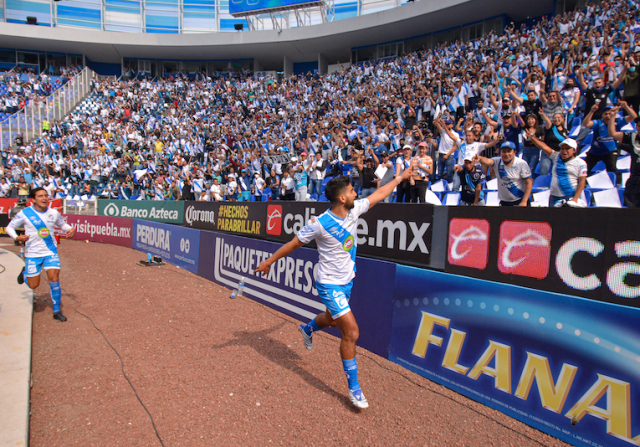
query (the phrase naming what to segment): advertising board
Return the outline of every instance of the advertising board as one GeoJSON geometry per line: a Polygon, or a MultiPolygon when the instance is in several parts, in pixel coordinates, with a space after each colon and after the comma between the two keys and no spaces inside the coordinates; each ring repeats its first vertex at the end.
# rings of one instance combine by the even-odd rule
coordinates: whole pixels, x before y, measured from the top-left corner
{"type": "Polygon", "coordinates": [[[230,0],[229,5],[229,11],[231,15],[241,15],[249,13],[255,13],[259,11],[265,11],[290,7],[295,5],[318,4],[317,0],[308,1],[310,0],[230,0]]]}
{"type": "Polygon", "coordinates": [[[450,207],[448,213],[449,219],[446,272],[572,295],[640,308],[640,233],[637,229],[637,220],[640,215],[633,210],[619,209],[599,209],[543,208],[527,209],[463,207],[450,207]]]}
{"type": "Polygon", "coordinates": [[[640,444],[640,326],[640,310],[596,301],[398,265],[397,267],[390,353],[389,359],[408,369],[576,446],[626,446],[640,444]]]}
{"type": "MultiPolygon", "coordinates": [[[[319,298],[315,285],[315,278],[318,260],[317,250],[302,248],[275,263],[266,277],[260,277],[253,272],[260,262],[275,252],[281,245],[276,243],[217,233],[201,232],[199,275],[230,289],[236,288],[241,278],[245,278],[245,296],[306,323],[326,309],[319,298]]],[[[388,351],[391,321],[395,265],[387,262],[358,258],[356,262],[358,271],[354,283],[350,305],[357,318],[360,331],[360,337],[358,345],[386,358],[388,351]]],[[[336,328],[327,331],[335,335],[340,334],[336,328]]]]}
{"type": "Polygon", "coordinates": [[[15,206],[18,201],[18,199],[17,199],[0,198],[0,215],[8,215],[10,210],[15,206]]]}
{"type": "Polygon", "coordinates": [[[132,248],[132,219],[111,217],[81,215],[67,214],[63,214],[63,218],[67,223],[75,228],[76,232],[72,239],[77,240],[85,240],[122,246],[132,248]]]}
{"type": "Polygon", "coordinates": [[[6,233],[6,226],[8,225],[9,221],[8,215],[4,214],[0,214],[0,237],[8,236],[6,233]]]}
{"type": "Polygon", "coordinates": [[[160,257],[165,261],[171,263],[194,273],[198,274],[198,268],[200,244],[200,231],[190,229],[182,227],[153,222],[133,219],[133,236],[132,248],[160,257]]]}
{"type": "Polygon", "coordinates": [[[249,203],[242,202],[238,203],[220,202],[185,202],[184,219],[185,225],[194,228],[212,231],[219,231],[252,237],[261,238],[265,237],[265,231],[266,203],[249,203]]]}
{"type": "MultiPolygon", "coordinates": [[[[357,234],[358,255],[372,257],[417,265],[429,265],[432,239],[433,205],[419,204],[391,204],[379,203],[368,212],[360,216],[358,223],[357,234]]],[[[266,206],[266,214],[265,231],[267,239],[288,242],[307,223],[310,218],[321,214],[329,208],[329,204],[325,202],[269,202],[266,206]]]]}
{"type": "Polygon", "coordinates": [[[148,201],[126,200],[98,200],[98,215],[110,217],[133,218],[182,225],[184,216],[184,202],[180,201],[148,201]]]}

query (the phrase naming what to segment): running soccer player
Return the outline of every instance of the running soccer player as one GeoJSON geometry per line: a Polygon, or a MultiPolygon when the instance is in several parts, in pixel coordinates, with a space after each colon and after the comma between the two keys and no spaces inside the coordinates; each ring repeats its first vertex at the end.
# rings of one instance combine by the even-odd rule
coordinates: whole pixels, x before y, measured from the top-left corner
{"type": "Polygon", "coordinates": [[[367,198],[356,200],[357,194],[347,176],[335,177],[326,184],[325,195],[331,202],[331,208],[318,217],[312,218],[297,234],[294,238],[261,263],[255,271],[266,275],[273,263],[315,239],[319,254],[316,287],[320,297],[327,310],[308,323],[299,325],[305,347],[311,351],[313,333],[327,327],[339,327],[341,334],[340,354],[348,382],[350,400],[355,407],[362,409],[368,408],[368,402],[363,394],[357,378],[356,343],[359,337],[359,328],[349,306],[355,268],[358,217],[391,194],[394,188],[414,174],[415,162],[391,182],[379,188],[367,198]]]}
{"type": "Polygon", "coordinates": [[[67,238],[73,237],[75,229],[64,221],[58,211],[48,207],[49,201],[48,193],[44,188],[40,187],[31,191],[31,196],[34,201],[33,205],[20,211],[10,222],[6,230],[7,234],[17,241],[25,242],[25,266],[18,277],[18,283],[23,284],[26,277],[28,285],[31,289],[37,288],[40,283],[40,274],[43,267],[47,274],[50,287],[53,306],[53,318],[62,322],[68,319],[62,315],[60,307],[61,301],[61,290],[59,281],[60,265],[56,242],[53,236],[54,228],[56,226],[67,232],[67,238]],[[25,227],[25,234],[18,236],[15,230],[20,227],[25,227]]]}

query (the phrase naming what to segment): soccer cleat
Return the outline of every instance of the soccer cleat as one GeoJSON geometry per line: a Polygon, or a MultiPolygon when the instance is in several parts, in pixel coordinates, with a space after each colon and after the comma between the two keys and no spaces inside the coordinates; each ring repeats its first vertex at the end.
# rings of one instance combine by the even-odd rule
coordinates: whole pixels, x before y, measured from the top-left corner
{"type": "Polygon", "coordinates": [[[18,285],[19,284],[23,284],[25,282],[24,278],[24,274],[25,268],[23,267],[20,273],[17,278],[18,285]]]}
{"type": "Polygon", "coordinates": [[[67,321],[67,319],[61,312],[57,312],[53,314],[53,318],[59,321],[63,322],[67,321]]]}
{"type": "Polygon", "coordinates": [[[313,348],[313,341],[312,343],[313,334],[309,335],[305,332],[304,327],[306,326],[305,324],[301,324],[298,329],[302,335],[303,339],[303,342],[305,346],[308,350],[312,350],[313,348]]]}
{"type": "Polygon", "coordinates": [[[352,404],[356,407],[360,409],[365,409],[369,407],[368,403],[360,388],[356,390],[349,390],[348,394],[352,404]]]}

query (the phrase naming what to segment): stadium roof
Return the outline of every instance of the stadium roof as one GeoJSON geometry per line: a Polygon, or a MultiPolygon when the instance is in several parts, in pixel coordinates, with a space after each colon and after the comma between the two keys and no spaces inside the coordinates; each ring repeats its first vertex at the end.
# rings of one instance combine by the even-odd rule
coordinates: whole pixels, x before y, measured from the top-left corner
{"type": "Polygon", "coordinates": [[[265,69],[281,65],[284,57],[293,62],[307,62],[320,52],[329,63],[349,61],[351,48],[401,40],[441,31],[505,14],[516,22],[550,13],[553,8],[553,1],[515,2],[507,0],[423,0],[384,11],[318,25],[291,29],[227,33],[181,34],[119,33],[73,28],[55,28],[6,23],[0,23],[0,39],[4,48],[84,54],[93,61],[117,63],[124,57],[166,60],[189,60],[258,59],[265,69]]]}

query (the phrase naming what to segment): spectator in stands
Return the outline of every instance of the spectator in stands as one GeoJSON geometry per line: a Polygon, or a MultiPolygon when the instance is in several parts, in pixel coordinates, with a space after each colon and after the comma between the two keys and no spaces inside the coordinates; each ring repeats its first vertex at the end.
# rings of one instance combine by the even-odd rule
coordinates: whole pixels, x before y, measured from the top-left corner
{"type": "Polygon", "coordinates": [[[446,179],[452,182],[453,174],[454,159],[452,156],[458,145],[460,140],[459,136],[453,132],[453,121],[449,119],[444,120],[438,119],[433,122],[439,132],[440,138],[438,149],[437,176],[441,179],[446,179]]]}
{"type": "MultiPolygon", "coordinates": [[[[608,172],[617,173],[616,163],[618,154],[616,141],[609,135],[609,120],[613,119],[615,123],[615,116],[611,111],[611,106],[606,106],[602,112],[598,114],[599,108],[598,104],[594,104],[584,119],[582,125],[587,128],[593,128],[593,140],[585,161],[589,172],[593,170],[598,161],[603,161],[608,172]],[[595,119],[595,115],[600,115],[603,119],[595,119]]],[[[620,102],[627,114],[624,120],[628,123],[634,120],[637,116],[636,112],[630,109],[626,103],[620,102]]]]}
{"type": "Polygon", "coordinates": [[[295,201],[307,201],[308,179],[308,174],[302,161],[297,166],[294,174],[295,184],[295,201]]]}
{"type": "Polygon", "coordinates": [[[287,200],[292,201],[296,199],[296,193],[295,191],[296,187],[296,183],[295,179],[291,176],[291,172],[288,170],[284,170],[282,173],[282,177],[280,180],[280,196],[283,200],[287,200]]]}
{"type": "MultiPolygon", "coordinates": [[[[613,93],[624,80],[624,76],[619,76],[613,84],[606,86],[604,80],[600,74],[595,74],[593,81],[593,87],[589,88],[584,78],[584,68],[578,69],[578,81],[582,90],[585,91],[585,111],[590,112],[593,110],[592,118],[596,120],[601,120],[606,107],[610,105],[610,98],[613,93]],[[599,106],[596,108],[593,106],[599,106]]],[[[553,116],[553,114],[548,113],[545,109],[545,113],[549,116],[553,116]]]]}
{"type": "Polygon", "coordinates": [[[473,206],[484,206],[485,203],[481,196],[482,190],[482,186],[485,176],[483,171],[480,165],[474,162],[475,155],[469,153],[464,156],[463,166],[457,165],[453,168],[460,177],[460,205],[473,206]]]}
{"type": "Polygon", "coordinates": [[[426,192],[429,182],[429,177],[433,171],[433,160],[427,154],[427,143],[421,143],[418,147],[418,152],[417,156],[413,158],[411,162],[414,167],[414,175],[410,179],[410,197],[411,203],[425,203],[426,192]]]}
{"type": "Polygon", "coordinates": [[[309,194],[311,195],[316,194],[318,198],[322,194],[321,189],[324,177],[326,173],[327,167],[327,161],[322,158],[322,152],[316,151],[312,162],[309,166],[308,170],[309,176],[309,194]]]}
{"type": "Polygon", "coordinates": [[[231,173],[227,176],[226,191],[226,199],[229,201],[234,202],[238,201],[239,193],[239,189],[238,184],[236,181],[236,177],[231,173]]]}
{"type": "Polygon", "coordinates": [[[551,207],[562,205],[567,202],[571,202],[577,206],[586,185],[587,173],[587,164],[580,158],[576,157],[577,143],[574,139],[566,139],[561,143],[559,152],[557,152],[540,140],[534,129],[527,129],[527,138],[534,144],[547,154],[553,163],[549,205],[551,207]]]}
{"type": "MultiPolygon", "coordinates": [[[[531,172],[535,172],[540,156],[540,148],[535,145],[529,138],[525,138],[523,142],[523,150],[522,157],[529,165],[531,172]]],[[[539,138],[543,138],[544,134],[543,128],[538,123],[538,115],[532,113],[525,117],[524,126],[524,130],[528,136],[529,129],[539,138]]]]}
{"type": "Polygon", "coordinates": [[[373,149],[369,149],[369,152],[365,161],[365,165],[362,172],[363,184],[362,189],[361,198],[365,198],[369,196],[374,193],[377,188],[379,179],[375,175],[375,171],[379,164],[378,158],[373,149]]]}
{"type": "MultiPolygon", "coordinates": [[[[617,130],[614,120],[609,120],[608,124],[609,130],[609,134],[619,143],[627,145],[630,149],[631,162],[629,179],[627,180],[623,196],[624,198],[624,206],[631,208],[640,208],[640,141],[637,130],[633,132],[624,133],[617,130]]],[[[612,109],[612,113],[617,114],[619,107],[612,109]]],[[[636,125],[640,124],[640,119],[636,117],[636,125]]]]}
{"type": "MultiPolygon", "coordinates": [[[[413,148],[409,145],[404,145],[402,152],[402,157],[397,157],[396,162],[396,175],[400,175],[404,170],[411,167],[412,159],[412,154],[413,148]]],[[[410,192],[411,188],[410,180],[406,180],[397,185],[397,191],[396,202],[401,203],[406,203],[410,202],[411,198],[410,192]]]]}
{"type": "Polygon", "coordinates": [[[239,194],[237,199],[242,202],[245,201],[250,201],[251,191],[251,180],[246,169],[242,169],[240,177],[237,180],[238,190],[239,194]]]}
{"type": "Polygon", "coordinates": [[[30,184],[26,182],[24,176],[20,176],[17,187],[18,189],[18,198],[21,200],[25,200],[29,198],[30,196],[30,192],[31,188],[30,184]]]}
{"type": "Polygon", "coordinates": [[[530,205],[529,201],[531,194],[533,184],[532,175],[528,165],[525,161],[516,156],[516,147],[511,141],[506,141],[501,144],[501,153],[500,157],[488,158],[479,155],[474,158],[474,162],[478,161],[484,166],[493,168],[493,174],[498,180],[498,195],[501,206],[520,206],[525,207],[530,205]]]}

